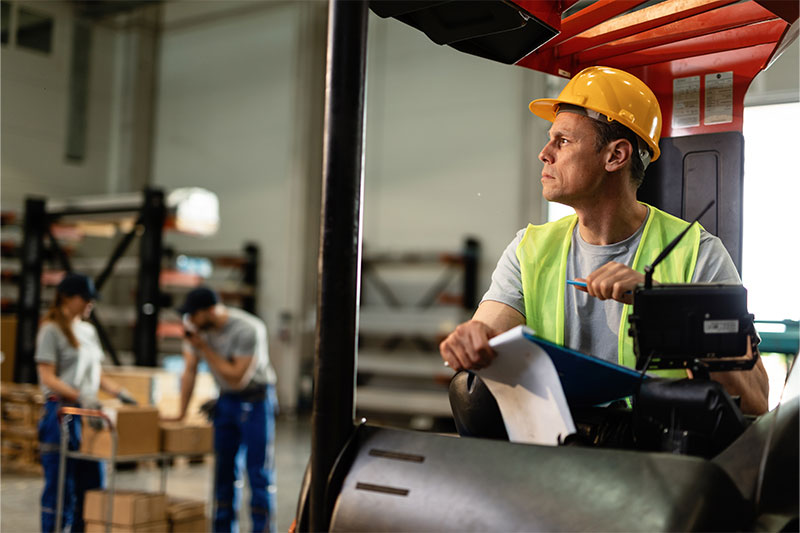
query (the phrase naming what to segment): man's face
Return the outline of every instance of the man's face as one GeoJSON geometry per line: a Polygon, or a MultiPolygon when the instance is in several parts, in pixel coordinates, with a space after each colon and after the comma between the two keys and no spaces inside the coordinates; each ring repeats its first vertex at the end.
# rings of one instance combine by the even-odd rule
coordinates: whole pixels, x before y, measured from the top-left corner
{"type": "Polygon", "coordinates": [[[190,319],[191,322],[197,329],[202,331],[211,329],[214,327],[213,314],[214,307],[210,308],[199,310],[191,314],[190,319]]]}
{"type": "Polygon", "coordinates": [[[596,147],[597,135],[589,117],[563,111],[555,119],[549,132],[549,140],[540,153],[539,158],[544,164],[541,180],[545,199],[575,207],[584,201],[594,198],[603,181],[604,173],[603,150],[599,154],[596,147]]]}

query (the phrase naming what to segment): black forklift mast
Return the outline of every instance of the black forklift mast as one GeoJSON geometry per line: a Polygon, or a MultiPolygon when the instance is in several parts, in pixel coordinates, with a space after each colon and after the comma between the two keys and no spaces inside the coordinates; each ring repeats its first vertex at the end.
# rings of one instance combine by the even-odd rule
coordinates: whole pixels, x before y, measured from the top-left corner
{"type": "Polygon", "coordinates": [[[363,161],[368,1],[331,0],[329,4],[325,105],[321,228],[318,268],[318,293],[314,372],[314,398],[312,415],[311,481],[310,492],[310,531],[328,531],[330,515],[326,497],[327,475],[353,430],[360,266],[362,245],[361,214],[363,183],[363,161]]]}

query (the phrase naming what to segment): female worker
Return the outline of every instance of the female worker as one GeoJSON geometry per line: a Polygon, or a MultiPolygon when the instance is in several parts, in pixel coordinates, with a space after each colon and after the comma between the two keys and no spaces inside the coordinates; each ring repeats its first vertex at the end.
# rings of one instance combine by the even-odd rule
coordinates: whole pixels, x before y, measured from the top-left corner
{"type": "MultiPolygon", "coordinates": [[[[78,274],[67,274],[58,285],[55,299],[39,330],[35,355],[40,383],[47,400],[39,428],[40,453],[45,477],[42,499],[41,526],[43,532],[48,533],[55,530],[57,503],[60,431],[58,413],[60,406],[75,406],[92,409],[98,408],[97,394],[99,388],[129,404],[136,403],[129,393],[101,375],[101,364],[104,354],[94,327],[84,320],[89,317],[96,295],[94,284],[89,277],[78,274]]],[[[103,487],[102,463],[95,461],[71,459],[67,461],[65,478],[62,527],[71,526],[71,532],[84,531],[83,512],[83,501],[86,490],[103,487]]],[[[81,432],[80,417],[73,417],[69,426],[69,450],[79,449],[81,432]]],[[[93,422],[101,422],[98,417],[93,422]]]]}

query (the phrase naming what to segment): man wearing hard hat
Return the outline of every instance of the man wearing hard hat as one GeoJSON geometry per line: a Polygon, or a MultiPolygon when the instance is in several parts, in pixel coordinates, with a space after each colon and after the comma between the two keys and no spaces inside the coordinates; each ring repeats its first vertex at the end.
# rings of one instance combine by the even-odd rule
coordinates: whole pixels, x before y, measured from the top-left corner
{"type": "MultiPolygon", "coordinates": [[[[628,333],[633,289],[645,280],[642,271],[689,223],[635,199],[647,165],[658,158],[662,116],[656,96],[641,80],[624,71],[606,67],[588,67],[572,78],[557,99],[536,99],[528,106],[535,115],[552,122],[548,140],[538,157],[544,163],[541,177],[544,199],[573,207],[576,213],[553,222],[520,230],[500,259],[492,277],[492,282],[472,320],[459,325],[439,346],[444,362],[455,370],[480,369],[490,364],[495,355],[487,339],[518,325],[527,324],[543,338],[578,351],[631,367],[636,366],[632,340],[628,333]],[[586,281],[586,288],[567,286],[567,278],[586,281]]],[[[667,283],[705,282],[742,284],[735,267],[720,240],[695,224],[658,267],[658,282],[667,283]]],[[[767,406],[768,380],[760,359],[752,371],[713,374],[731,394],[741,396],[741,406],[744,413],[765,413],[767,406]]]]}

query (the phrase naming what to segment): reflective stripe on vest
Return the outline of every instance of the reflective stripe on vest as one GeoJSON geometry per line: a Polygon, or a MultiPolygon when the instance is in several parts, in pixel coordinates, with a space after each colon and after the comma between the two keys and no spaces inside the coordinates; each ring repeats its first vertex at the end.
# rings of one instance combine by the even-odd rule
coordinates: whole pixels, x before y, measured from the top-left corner
{"type": "MultiPolygon", "coordinates": [[[[557,221],[537,226],[529,224],[516,251],[520,266],[527,325],[535,331],[536,335],[564,346],[565,297],[567,260],[574,228],[577,223],[577,215],[570,215],[557,221]]],[[[631,268],[642,273],[645,266],[651,263],[673,238],[686,228],[687,222],[648,205],[650,212],[631,268]]],[[[701,231],[699,225],[695,225],[664,260],[655,268],[654,279],[664,283],[690,283],[696,266],[701,231]]],[[[629,325],[628,319],[633,306],[624,304],[618,335],[618,363],[632,368],[636,367],[632,338],[628,335],[629,325]]],[[[661,376],[686,377],[684,370],[657,372],[661,376]]]]}

